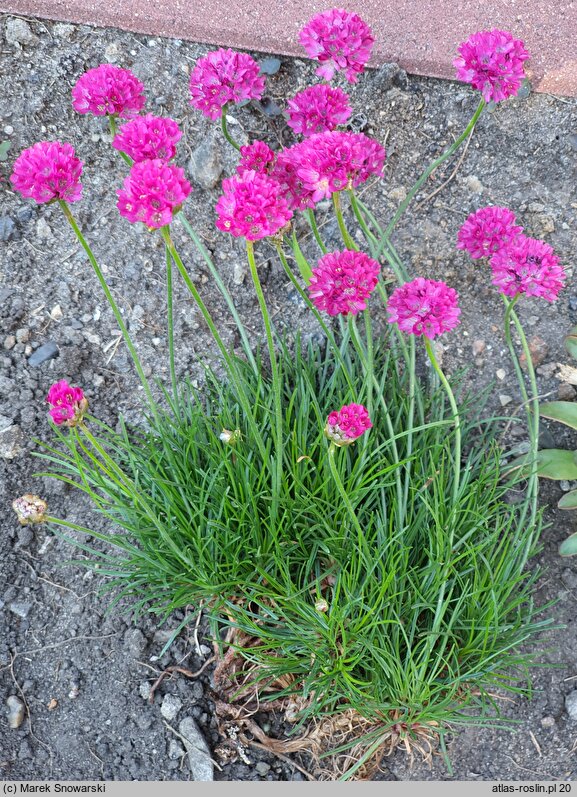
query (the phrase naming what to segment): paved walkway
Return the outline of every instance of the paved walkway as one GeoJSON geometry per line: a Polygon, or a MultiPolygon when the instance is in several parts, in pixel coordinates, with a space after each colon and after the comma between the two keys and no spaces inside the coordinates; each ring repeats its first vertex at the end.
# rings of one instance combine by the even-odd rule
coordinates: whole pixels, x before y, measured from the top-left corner
{"type": "Polygon", "coordinates": [[[115,27],[147,34],[177,37],[206,43],[280,54],[304,55],[296,40],[299,29],[314,13],[340,4],[358,13],[371,25],[377,40],[373,62],[396,61],[409,72],[445,78],[454,78],[452,63],[458,44],[474,32],[498,27],[509,30],[518,38],[523,39],[532,56],[526,67],[536,90],[569,96],[577,96],[577,0],[369,0],[310,2],[303,0],[165,0],[0,0],[0,11],[72,22],[115,27]]]}

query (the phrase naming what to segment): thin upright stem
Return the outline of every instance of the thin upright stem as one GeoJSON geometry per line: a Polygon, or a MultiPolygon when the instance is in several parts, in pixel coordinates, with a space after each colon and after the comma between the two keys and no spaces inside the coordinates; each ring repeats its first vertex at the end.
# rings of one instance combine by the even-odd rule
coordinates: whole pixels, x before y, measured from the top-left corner
{"type": "Polygon", "coordinates": [[[264,324],[270,360],[274,405],[274,437],[276,456],[276,463],[274,471],[274,478],[272,495],[273,501],[273,518],[277,515],[282,483],[283,457],[283,429],[281,385],[271,323],[266,302],[258,274],[254,254],[254,249],[252,241],[247,240],[246,245],[250,271],[264,324]]]}
{"type": "Polygon", "coordinates": [[[240,145],[236,141],[231,135],[228,130],[227,122],[226,117],[228,108],[226,104],[222,109],[221,122],[221,126],[222,132],[225,138],[228,142],[232,146],[238,151],[240,151],[240,145]]]}
{"type": "MultiPolygon", "coordinates": [[[[117,123],[115,115],[109,115],[108,117],[110,130],[113,140],[117,133],[117,123]]],[[[130,167],[133,165],[133,161],[127,154],[120,150],[117,150],[120,156],[130,167]]]]}
{"type": "Polygon", "coordinates": [[[308,208],[305,213],[314,236],[317,243],[323,255],[327,253],[327,249],[325,246],[319,231],[315,216],[314,209],[308,208]]]}
{"type": "Polygon", "coordinates": [[[156,416],[156,407],[148,381],[145,375],[139,358],[119,309],[112,295],[105,278],[88,243],[84,237],[66,202],[59,198],[58,202],[66,218],[87,255],[92,267],[103,290],[109,305],[114,315],[122,335],[133,361],[151,409],[156,416]]]}
{"type": "Polygon", "coordinates": [[[364,537],[363,531],[356,514],[345,489],[336,465],[334,459],[337,447],[333,441],[329,444],[328,456],[329,466],[338,491],[360,539],[364,537]]]}
{"type": "Polygon", "coordinates": [[[339,228],[345,247],[350,250],[358,251],[358,247],[348,232],[343,216],[339,192],[333,192],[332,197],[333,205],[339,228]]]}
{"type": "Polygon", "coordinates": [[[178,392],[176,376],[175,361],[174,336],[173,301],[172,259],[169,249],[165,243],[166,277],[167,311],[167,328],[169,356],[169,368],[170,372],[173,396],[175,402],[178,402],[178,392]]]}

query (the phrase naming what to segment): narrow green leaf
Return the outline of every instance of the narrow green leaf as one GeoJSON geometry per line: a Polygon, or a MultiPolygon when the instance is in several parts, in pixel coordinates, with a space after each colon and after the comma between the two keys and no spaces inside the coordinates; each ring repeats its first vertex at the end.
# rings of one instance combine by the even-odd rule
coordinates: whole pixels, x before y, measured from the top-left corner
{"type": "Polygon", "coordinates": [[[577,326],[574,326],[567,335],[565,339],[565,347],[570,355],[577,359],[577,326]]]}
{"type": "Polygon", "coordinates": [[[572,490],[564,494],[558,503],[558,508],[563,509],[577,509],[577,490],[572,490]]]}
{"type": "Polygon", "coordinates": [[[293,230],[291,247],[297,263],[301,275],[308,286],[312,275],[312,270],[308,262],[302,253],[296,237],[295,231],[293,230]]]}
{"type": "Polygon", "coordinates": [[[565,540],[560,544],[559,551],[560,555],[565,556],[569,556],[577,554],[577,533],[571,535],[565,540]]]}
{"type": "Polygon", "coordinates": [[[8,157],[8,152],[11,146],[11,142],[7,140],[0,142],[0,161],[6,161],[8,157]]]}
{"type": "Polygon", "coordinates": [[[577,429],[577,403],[565,401],[554,401],[541,404],[539,409],[541,417],[547,418],[558,421],[574,429],[577,429]]]}

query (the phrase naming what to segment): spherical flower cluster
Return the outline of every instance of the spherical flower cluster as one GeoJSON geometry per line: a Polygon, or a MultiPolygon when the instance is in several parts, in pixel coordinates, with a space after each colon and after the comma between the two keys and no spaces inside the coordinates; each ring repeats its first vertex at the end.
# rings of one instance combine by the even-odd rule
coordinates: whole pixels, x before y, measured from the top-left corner
{"type": "Polygon", "coordinates": [[[366,431],[373,427],[367,409],[362,405],[352,403],[344,406],[339,410],[331,412],[328,417],[324,432],[326,436],[331,442],[340,447],[351,444],[357,439],[366,431]]]}
{"type": "Polygon", "coordinates": [[[54,423],[59,426],[62,425],[70,427],[76,426],[83,418],[88,408],[88,402],[81,388],[77,387],[71,387],[66,380],[61,380],[52,385],[46,398],[47,403],[51,406],[49,413],[54,423]]]}
{"type": "Polygon", "coordinates": [[[380,264],[361,252],[345,250],[325,254],[318,262],[317,267],[313,269],[308,290],[311,299],[319,311],[326,311],[330,316],[343,315],[355,315],[366,308],[366,300],[377,285],[380,268],[380,264]]]}
{"type": "Polygon", "coordinates": [[[140,161],[134,164],[121,189],[117,190],[118,198],[117,206],[120,213],[132,223],[142,222],[152,229],[162,227],[171,223],[174,214],[179,211],[181,206],[192,190],[190,183],[186,180],[183,169],[158,159],[140,161]]]}
{"type": "Polygon", "coordinates": [[[17,516],[19,522],[22,526],[43,522],[45,519],[45,515],[48,510],[47,502],[38,496],[33,494],[26,494],[12,501],[12,506],[17,516]]]}
{"type": "Polygon", "coordinates": [[[143,93],[144,88],[141,82],[128,70],[109,64],[103,64],[98,67],[89,70],[79,78],[72,90],[73,106],[76,111],[82,114],[91,113],[98,116],[111,115],[116,115],[123,118],[133,118],[144,108],[145,100],[143,93]]]}
{"type": "Polygon", "coordinates": [[[397,288],[391,295],[387,304],[388,323],[397,323],[400,329],[404,332],[418,336],[423,335],[431,339],[444,332],[452,330],[459,322],[458,296],[455,290],[442,282],[419,277],[397,288]]]}
{"type": "Polygon", "coordinates": [[[292,217],[293,213],[275,181],[266,175],[250,170],[223,181],[223,194],[219,199],[216,206],[217,218],[216,225],[220,230],[228,232],[237,237],[243,237],[251,241],[274,235],[287,224],[292,217]]]}
{"type": "Polygon", "coordinates": [[[25,197],[33,199],[40,204],[49,202],[56,199],[72,202],[80,200],[82,195],[82,186],[80,182],[82,171],[82,163],[75,155],[73,147],[68,143],[43,141],[35,144],[21,153],[15,162],[10,179],[15,189],[25,197]]]}
{"type": "Polygon", "coordinates": [[[315,134],[333,130],[339,125],[345,124],[351,115],[352,111],[347,94],[341,88],[334,88],[325,84],[316,84],[297,94],[293,99],[288,101],[288,124],[295,133],[308,137],[315,134]]]}
{"type": "Polygon", "coordinates": [[[343,70],[348,81],[352,83],[357,82],[358,74],[364,71],[364,66],[369,60],[374,39],[370,28],[358,15],[339,8],[335,8],[318,14],[302,29],[299,35],[299,41],[311,59],[319,61],[321,65],[317,70],[317,74],[327,80],[331,79],[336,71],[343,70]]]}
{"type": "Polygon", "coordinates": [[[169,118],[157,117],[151,114],[147,115],[135,118],[121,126],[112,143],[113,147],[125,153],[135,162],[157,158],[163,161],[168,161],[176,156],[176,144],[183,135],[176,122],[169,118]]]}
{"type": "Polygon", "coordinates": [[[469,216],[459,231],[458,236],[457,248],[467,250],[473,259],[478,259],[484,257],[490,257],[508,244],[522,232],[523,228],[516,225],[516,218],[514,213],[508,208],[496,206],[491,206],[480,209],[469,216]]]}
{"type": "Polygon", "coordinates": [[[252,144],[241,146],[240,151],[241,159],[237,168],[237,172],[241,174],[245,171],[255,171],[259,173],[268,173],[275,158],[275,154],[271,148],[262,141],[256,140],[252,144]]]}
{"type": "Polygon", "coordinates": [[[265,78],[261,75],[259,66],[251,56],[228,49],[220,49],[211,52],[198,60],[190,76],[191,105],[201,111],[206,116],[214,120],[221,117],[225,105],[251,99],[261,99],[265,85],[265,78]]]}
{"type": "Polygon", "coordinates": [[[520,235],[506,247],[499,250],[490,260],[493,276],[493,284],[500,288],[503,294],[510,297],[523,293],[529,296],[541,297],[550,302],[555,301],[566,280],[566,274],[551,246],[543,241],[520,235]]]}
{"type": "Polygon", "coordinates": [[[360,185],[372,175],[381,175],[386,155],[384,148],[376,141],[362,134],[339,131],[330,131],[311,136],[304,141],[285,150],[277,159],[272,175],[280,183],[292,206],[300,209],[313,206],[316,202],[329,197],[335,192],[360,185]]]}
{"type": "Polygon", "coordinates": [[[458,47],[459,55],[452,63],[457,70],[457,79],[468,83],[481,92],[486,102],[498,102],[517,94],[525,76],[523,62],[530,57],[521,40],[514,39],[510,32],[495,29],[495,30],[476,33],[458,47]]]}

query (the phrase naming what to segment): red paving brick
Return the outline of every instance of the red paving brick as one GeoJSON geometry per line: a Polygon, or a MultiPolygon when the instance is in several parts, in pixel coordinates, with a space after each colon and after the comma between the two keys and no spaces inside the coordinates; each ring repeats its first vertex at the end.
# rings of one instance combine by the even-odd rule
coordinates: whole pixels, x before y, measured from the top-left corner
{"type": "Polygon", "coordinates": [[[577,37],[577,0],[417,0],[366,0],[362,3],[288,1],[272,0],[210,0],[208,4],[193,0],[107,0],[0,0],[0,10],[26,16],[36,16],[63,21],[115,27],[147,34],[177,37],[199,42],[280,54],[305,55],[296,42],[298,32],[314,13],[341,4],[361,15],[373,28],[377,40],[373,64],[394,60],[410,72],[444,78],[454,78],[454,70],[451,63],[459,43],[476,31],[497,27],[509,30],[518,38],[523,39],[532,56],[526,67],[536,90],[577,97],[577,63],[575,44],[577,37]]]}

